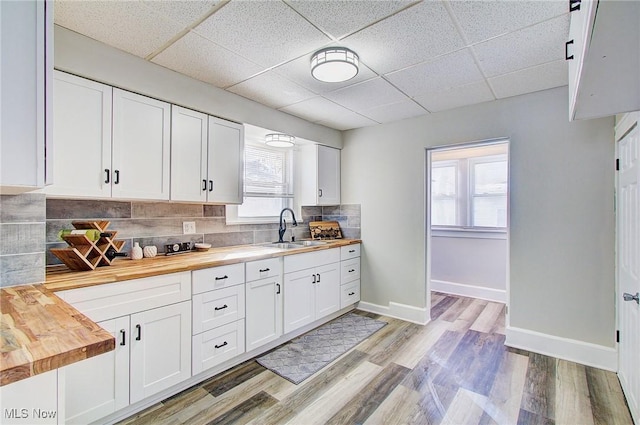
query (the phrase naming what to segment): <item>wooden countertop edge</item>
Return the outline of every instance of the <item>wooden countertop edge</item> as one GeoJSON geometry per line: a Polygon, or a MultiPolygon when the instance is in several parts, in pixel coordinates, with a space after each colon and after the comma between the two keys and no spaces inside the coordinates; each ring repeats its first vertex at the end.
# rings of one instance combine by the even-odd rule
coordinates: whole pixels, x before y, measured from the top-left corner
{"type": "Polygon", "coordinates": [[[116,260],[113,265],[99,268],[92,271],[73,271],[64,266],[55,266],[47,268],[45,288],[53,292],[87,287],[172,273],[176,273],[271,258],[329,249],[361,243],[361,239],[342,239],[331,241],[325,245],[302,247],[291,250],[278,250],[273,252],[263,253],[258,252],[259,245],[250,245],[213,248],[206,252],[194,252],[169,256],[160,256],[138,260],[122,259],[116,260]],[[247,249],[247,254],[240,257],[221,259],[215,257],[228,252],[239,251],[247,249]],[[249,253],[253,250],[257,250],[253,253],[249,253]]]}
{"type": "Polygon", "coordinates": [[[115,349],[115,338],[81,313],[41,285],[21,285],[12,287],[2,288],[2,339],[0,373],[0,387],[95,356],[111,351],[115,349]],[[61,323],[60,329],[46,334],[53,323],[61,323]]]}

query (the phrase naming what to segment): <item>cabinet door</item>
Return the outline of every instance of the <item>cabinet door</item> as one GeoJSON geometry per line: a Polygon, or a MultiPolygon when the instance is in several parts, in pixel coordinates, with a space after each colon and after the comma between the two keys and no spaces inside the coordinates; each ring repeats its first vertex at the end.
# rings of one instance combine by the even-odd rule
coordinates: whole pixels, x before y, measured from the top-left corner
{"type": "Polygon", "coordinates": [[[320,145],[317,146],[318,174],[318,205],[335,205],[340,204],[340,150],[320,145]]]}
{"type": "Polygon", "coordinates": [[[314,269],[289,273],[284,275],[284,332],[285,334],[314,321],[315,299],[313,279],[313,275],[314,269]]]}
{"type": "Polygon", "coordinates": [[[0,411],[3,425],[16,424],[23,425],[27,424],[32,425],[47,424],[54,425],[58,424],[58,414],[56,390],[57,386],[57,371],[53,370],[0,387],[0,411]]]}
{"type": "Polygon", "coordinates": [[[171,188],[170,195],[172,201],[191,201],[206,202],[208,189],[207,174],[207,141],[208,115],[173,105],[171,109],[171,177],[170,182],[171,188]]]}
{"type": "Polygon", "coordinates": [[[280,276],[273,278],[268,278],[251,282],[246,284],[246,350],[250,351],[278,338],[282,335],[282,288],[280,276]]]}
{"type": "Polygon", "coordinates": [[[0,194],[13,194],[42,187],[45,183],[46,166],[45,161],[46,145],[50,137],[47,133],[51,116],[44,117],[49,111],[51,103],[51,79],[53,68],[53,56],[51,50],[53,46],[53,2],[35,1],[0,1],[0,37],[3,41],[0,62],[0,120],[3,124],[0,128],[0,194]]]}
{"type": "Polygon", "coordinates": [[[169,200],[170,134],[170,104],[129,92],[113,88],[113,134],[112,157],[113,174],[112,197],[123,198],[169,200]]]}
{"type": "Polygon", "coordinates": [[[97,323],[103,328],[112,334],[116,339],[116,347],[113,351],[81,361],[59,369],[59,380],[58,389],[60,401],[65,403],[60,413],[64,412],[64,424],[86,424],[97,420],[129,405],[129,316],[97,323]]]}
{"type": "Polygon", "coordinates": [[[112,88],[108,86],[61,72],[56,71],[54,75],[54,117],[53,134],[55,146],[53,153],[53,184],[45,189],[45,194],[85,197],[93,197],[109,198],[111,194],[111,121],[112,88]]]}
{"type": "Polygon", "coordinates": [[[208,180],[212,190],[208,192],[208,202],[217,202],[229,204],[241,204],[243,200],[243,172],[244,136],[244,127],[240,124],[218,119],[214,117],[209,117],[208,171],[208,180]]]}
{"type": "Polygon", "coordinates": [[[189,301],[179,303],[131,315],[130,337],[131,341],[130,354],[130,400],[132,404],[183,381],[191,376],[191,305],[189,301]]]}
{"type": "Polygon", "coordinates": [[[322,266],[316,268],[315,301],[316,313],[315,320],[319,319],[339,310],[340,308],[340,263],[334,263],[322,266]]]}

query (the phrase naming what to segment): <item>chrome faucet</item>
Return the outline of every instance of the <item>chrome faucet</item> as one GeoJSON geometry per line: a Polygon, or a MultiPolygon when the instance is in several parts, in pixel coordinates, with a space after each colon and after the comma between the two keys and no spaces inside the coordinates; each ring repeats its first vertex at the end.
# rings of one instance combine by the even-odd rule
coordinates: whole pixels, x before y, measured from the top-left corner
{"type": "Polygon", "coordinates": [[[283,218],[283,215],[286,210],[290,211],[292,216],[293,222],[293,227],[297,226],[297,223],[294,212],[291,208],[283,208],[280,214],[279,229],[278,234],[279,232],[279,238],[278,243],[284,243],[283,238],[286,231],[286,222],[283,218]]]}

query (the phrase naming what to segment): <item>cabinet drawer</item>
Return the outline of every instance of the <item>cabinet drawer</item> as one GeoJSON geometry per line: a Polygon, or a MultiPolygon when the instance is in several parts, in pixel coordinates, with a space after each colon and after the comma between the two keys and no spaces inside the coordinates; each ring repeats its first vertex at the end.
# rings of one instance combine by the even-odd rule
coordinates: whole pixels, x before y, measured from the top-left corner
{"type": "Polygon", "coordinates": [[[248,262],[246,264],[246,281],[248,282],[280,275],[282,269],[281,262],[281,258],[272,258],[263,260],[248,262]]]}
{"type": "Polygon", "coordinates": [[[96,322],[110,319],[150,309],[189,300],[191,296],[190,286],[191,282],[191,272],[182,272],[171,274],[151,277],[58,292],[56,294],[92,320],[96,322]]]}
{"type": "Polygon", "coordinates": [[[354,258],[354,259],[342,261],[341,264],[341,284],[344,284],[360,278],[360,258],[354,258]]]}
{"type": "Polygon", "coordinates": [[[197,334],[220,326],[245,317],[245,288],[243,284],[195,295],[193,297],[193,334],[197,334]]]}
{"type": "Polygon", "coordinates": [[[360,249],[361,245],[359,244],[352,244],[354,245],[349,245],[341,247],[340,250],[340,259],[343,260],[359,257],[360,257],[360,249]]]}
{"type": "Polygon", "coordinates": [[[341,307],[339,308],[344,308],[357,302],[360,301],[360,280],[358,280],[341,286],[341,307]]]}
{"type": "Polygon", "coordinates": [[[245,326],[244,319],[222,326],[200,334],[193,336],[193,342],[192,349],[193,357],[192,370],[194,375],[220,364],[232,358],[245,352],[245,326]]]}
{"type": "Polygon", "coordinates": [[[220,289],[244,283],[245,279],[243,263],[198,270],[192,272],[193,286],[193,293],[195,294],[213,290],[220,289]]]}
{"type": "Polygon", "coordinates": [[[340,248],[332,248],[334,249],[329,249],[306,253],[290,255],[284,256],[284,273],[288,273],[337,262],[340,261],[340,248]]]}

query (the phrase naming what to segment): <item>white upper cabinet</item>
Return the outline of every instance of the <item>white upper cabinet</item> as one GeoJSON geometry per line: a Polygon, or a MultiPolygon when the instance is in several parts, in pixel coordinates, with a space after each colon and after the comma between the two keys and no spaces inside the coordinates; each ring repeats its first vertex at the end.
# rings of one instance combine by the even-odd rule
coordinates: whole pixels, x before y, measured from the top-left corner
{"type": "Polygon", "coordinates": [[[565,47],[566,58],[569,62],[569,119],[587,119],[614,115],[619,113],[640,110],[640,81],[638,77],[640,56],[640,1],[623,1],[573,0],[568,3],[571,13],[570,35],[565,47]]]}
{"type": "Polygon", "coordinates": [[[229,204],[241,204],[243,199],[243,164],[244,142],[244,129],[243,125],[223,120],[213,117],[209,117],[209,123],[208,166],[208,202],[213,202],[229,204]]]}
{"type": "Polygon", "coordinates": [[[56,142],[56,148],[53,153],[53,185],[46,187],[45,193],[49,195],[61,195],[85,197],[111,197],[111,191],[111,121],[112,87],[57,71],[54,72],[54,116],[53,135],[56,142]]]}
{"type": "Polygon", "coordinates": [[[3,41],[0,56],[0,149],[0,194],[15,194],[43,187],[49,180],[46,154],[52,150],[51,139],[51,82],[53,70],[53,1],[0,1],[0,37],[3,41]]]}
{"type": "Polygon", "coordinates": [[[208,190],[207,171],[208,115],[173,105],[172,110],[171,147],[171,200],[180,201],[193,201],[206,202],[208,190]]]}
{"type": "Polygon", "coordinates": [[[112,196],[118,198],[169,200],[170,134],[170,104],[140,95],[113,88],[113,101],[112,188],[112,196]]]}
{"type": "Polygon", "coordinates": [[[244,130],[242,125],[212,117],[202,113],[179,107],[172,106],[171,151],[171,200],[186,201],[212,202],[230,204],[238,204],[242,202],[244,130]]]}
{"type": "Polygon", "coordinates": [[[340,205],[340,150],[322,145],[303,145],[298,149],[296,165],[297,185],[299,189],[299,206],[326,205],[340,205]]]}

